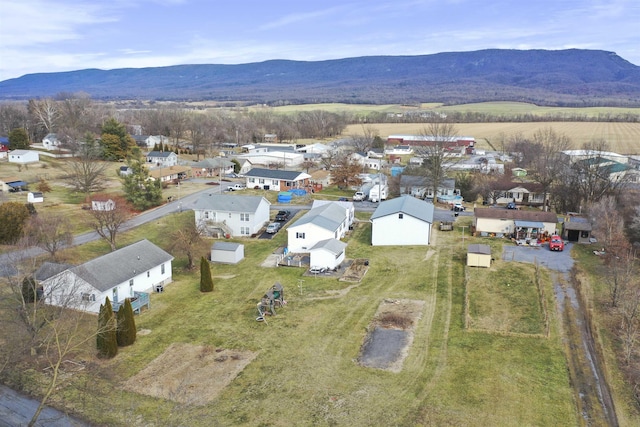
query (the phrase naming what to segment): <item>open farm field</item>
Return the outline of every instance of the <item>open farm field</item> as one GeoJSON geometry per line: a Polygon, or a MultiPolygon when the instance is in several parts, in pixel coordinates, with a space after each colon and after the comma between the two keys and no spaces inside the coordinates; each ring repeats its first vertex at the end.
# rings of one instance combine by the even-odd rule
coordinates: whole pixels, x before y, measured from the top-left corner
{"type": "MultiPolygon", "coordinates": [[[[151,295],[151,307],[135,318],[140,335],[133,346],[122,348],[115,359],[103,361],[93,359],[93,342],[78,359],[92,359],[85,370],[66,375],[53,399],[100,425],[181,425],[200,426],[223,425],[271,425],[339,425],[360,426],[381,425],[579,425],[554,312],[549,336],[508,336],[467,330],[464,325],[464,271],[465,247],[458,233],[436,232],[438,243],[432,247],[371,247],[369,223],[359,223],[348,239],[348,257],[370,259],[369,270],[360,283],[343,282],[335,278],[303,276],[304,270],[293,267],[268,268],[259,266],[274,249],[285,244],[286,233],[278,233],[273,240],[243,240],[246,258],[237,265],[212,265],[215,290],[209,294],[199,293],[199,273],[182,271],[186,261],[179,256],[174,262],[174,282],[166,286],[164,293],[151,295]],[[384,301],[423,301],[413,323],[413,341],[398,372],[361,366],[358,357],[370,327],[384,301]],[[264,322],[256,322],[256,302],[276,280],[284,285],[287,304],[264,322]],[[160,365],[163,372],[152,383],[161,393],[138,393],[137,381],[154,379],[149,370],[160,365]],[[229,385],[212,388],[197,381],[229,385]],[[185,382],[174,381],[184,374],[185,382]],[[176,357],[185,350],[184,358],[176,357]]],[[[183,212],[122,234],[119,246],[145,237],[167,249],[171,243],[170,231],[193,219],[192,212],[183,212]]],[[[96,242],[72,250],[78,261],[109,250],[104,243],[96,242]]],[[[27,389],[39,394],[33,382],[27,389]]]]}
{"type": "MultiPolygon", "coordinates": [[[[634,154],[640,152],[640,123],[596,122],[527,122],[523,123],[464,123],[454,124],[460,135],[475,137],[479,147],[501,149],[501,141],[510,135],[521,134],[526,137],[531,137],[538,129],[553,128],[556,132],[568,135],[573,142],[574,149],[578,149],[585,143],[595,139],[605,139],[610,145],[610,150],[622,154],[634,154]]],[[[425,125],[419,124],[402,124],[381,123],[370,125],[379,131],[380,136],[384,138],[393,134],[419,134],[424,132],[425,125]]],[[[345,135],[354,135],[362,133],[362,125],[349,125],[343,133],[345,135]]]]}

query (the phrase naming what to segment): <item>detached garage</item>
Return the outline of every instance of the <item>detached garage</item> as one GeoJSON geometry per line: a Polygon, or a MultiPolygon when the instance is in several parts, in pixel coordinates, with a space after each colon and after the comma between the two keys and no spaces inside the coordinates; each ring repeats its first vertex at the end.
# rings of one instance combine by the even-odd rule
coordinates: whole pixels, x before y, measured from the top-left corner
{"type": "Polygon", "coordinates": [[[242,244],[230,242],[215,242],[211,248],[211,261],[213,262],[229,264],[236,264],[244,258],[244,245],[242,244]]]}
{"type": "Polygon", "coordinates": [[[491,265],[491,249],[489,245],[481,244],[472,244],[468,246],[467,259],[467,266],[474,267],[482,267],[489,268],[491,265]]]}

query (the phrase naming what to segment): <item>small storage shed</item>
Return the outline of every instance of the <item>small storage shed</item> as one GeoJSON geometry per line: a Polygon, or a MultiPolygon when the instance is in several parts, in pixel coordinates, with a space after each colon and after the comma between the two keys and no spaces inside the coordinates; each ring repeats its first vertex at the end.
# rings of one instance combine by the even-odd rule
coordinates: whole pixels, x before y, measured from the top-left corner
{"type": "Polygon", "coordinates": [[[317,242],[309,251],[310,259],[310,267],[317,267],[326,268],[331,270],[336,268],[345,260],[345,250],[348,244],[336,239],[328,239],[317,242]]]}
{"type": "Polygon", "coordinates": [[[467,266],[474,267],[482,267],[489,268],[491,265],[491,249],[489,245],[481,244],[472,244],[468,246],[467,259],[467,266]]]}
{"type": "Polygon", "coordinates": [[[214,242],[211,248],[211,261],[213,262],[229,264],[236,264],[244,258],[244,245],[239,243],[227,242],[214,242]]]}
{"type": "Polygon", "coordinates": [[[27,201],[30,203],[41,203],[44,201],[44,197],[42,192],[29,192],[27,196],[27,201]]]}

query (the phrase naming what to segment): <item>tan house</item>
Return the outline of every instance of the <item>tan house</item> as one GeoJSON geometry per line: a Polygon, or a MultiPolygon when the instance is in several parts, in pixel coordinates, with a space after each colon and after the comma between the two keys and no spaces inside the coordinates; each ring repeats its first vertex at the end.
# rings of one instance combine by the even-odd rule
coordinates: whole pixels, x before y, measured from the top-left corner
{"type": "Polygon", "coordinates": [[[541,236],[546,235],[551,235],[556,233],[558,219],[556,214],[551,212],[514,210],[499,208],[474,208],[474,229],[475,235],[486,237],[512,237],[518,240],[531,239],[536,239],[541,236]]]}
{"type": "Polygon", "coordinates": [[[149,176],[155,180],[159,180],[162,182],[176,182],[187,178],[191,176],[192,168],[185,166],[172,166],[170,167],[166,167],[156,168],[149,171],[149,176]]]}

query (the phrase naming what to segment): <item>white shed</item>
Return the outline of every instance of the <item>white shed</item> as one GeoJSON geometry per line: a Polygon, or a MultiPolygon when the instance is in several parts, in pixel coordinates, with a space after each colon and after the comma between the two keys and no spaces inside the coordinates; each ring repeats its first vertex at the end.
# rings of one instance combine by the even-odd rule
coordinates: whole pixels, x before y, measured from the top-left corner
{"type": "Polygon", "coordinates": [[[484,267],[489,268],[491,265],[491,249],[489,245],[483,244],[471,244],[468,246],[467,259],[467,266],[474,267],[484,267]]]}
{"type": "Polygon", "coordinates": [[[29,192],[27,196],[27,202],[32,203],[41,203],[44,201],[44,197],[42,192],[29,192]]]}
{"type": "Polygon", "coordinates": [[[230,242],[214,242],[211,248],[211,261],[213,262],[229,264],[236,264],[244,258],[244,245],[242,244],[230,242]]]}
{"type": "Polygon", "coordinates": [[[35,163],[39,161],[39,154],[37,151],[27,150],[14,150],[9,153],[9,163],[15,163],[22,164],[35,163]]]}
{"type": "Polygon", "coordinates": [[[331,269],[338,267],[344,260],[345,256],[345,249],[348,244],[336,239],[326,239],[318,242],[309,250],[310,258],[310,266],[331,269]]]}

